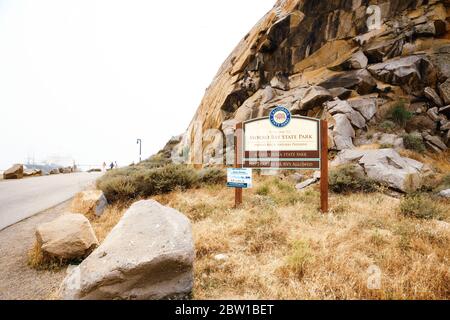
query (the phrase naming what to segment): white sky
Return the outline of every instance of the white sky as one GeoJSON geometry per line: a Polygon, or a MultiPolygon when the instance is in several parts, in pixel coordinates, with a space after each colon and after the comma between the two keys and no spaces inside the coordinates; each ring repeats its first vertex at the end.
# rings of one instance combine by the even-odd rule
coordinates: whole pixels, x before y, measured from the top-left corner
{"type": "Polygon", "coordinates": [[[266,12],[275,4],[275,0],[172,0],[168,1],[110,0],[0,0],[0,171],[15,163],[22,163],[30,156],[39,161],[58,156],[73,158],[80,164],[97,164],[115,160],[122,166],[138,159],[137,137],[143,139],[143,159],[162,149],[170,137],[184,132],[192,118],[208,85],[222,63],[236,45],[266,12]]]}

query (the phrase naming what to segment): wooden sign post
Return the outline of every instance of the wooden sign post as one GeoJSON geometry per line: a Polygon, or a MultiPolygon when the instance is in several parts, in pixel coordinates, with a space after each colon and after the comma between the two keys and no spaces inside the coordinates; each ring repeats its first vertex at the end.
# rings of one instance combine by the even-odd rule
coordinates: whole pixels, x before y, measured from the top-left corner
{"type": "MultiPolygon", "coordinates": [[[[235,143],[235,151],[234,168],[242,168],[242,153],[241,155],[242,145],[241,147],[243,136],[242,127],[242,123],[240,123],[236,125],[235,143]]],[[[235,188],[235,208],[237,208],[242,205],[243,199],[243,189],[241,188],[235,188]]]]}
{"type": "MultiPolygon", "coordinates": [[[[321,194],[321,212],[328,213],[328,123],[324,120],[298,116],[292,116],[285,107],[276,107],[269,117],[250,120],[246,122],[237,124],[235,136],[235,159],[234,168],[271,169],[316,170],[321,170],[320,190],[321,194]]],[[[243,188],[235,188],[235,209],[241,205],[243,200],[243,188]]]]}
{"type": "Polygon", "coordinates": [[[321,177],[320,181],[321,203],[321,209],[322,213],[328,213],[329,209],[328,205],[329,191],[329,185],[328,150],[328,122],[325,120],[321,120],[320,141],[321,139],[321,177]]]}

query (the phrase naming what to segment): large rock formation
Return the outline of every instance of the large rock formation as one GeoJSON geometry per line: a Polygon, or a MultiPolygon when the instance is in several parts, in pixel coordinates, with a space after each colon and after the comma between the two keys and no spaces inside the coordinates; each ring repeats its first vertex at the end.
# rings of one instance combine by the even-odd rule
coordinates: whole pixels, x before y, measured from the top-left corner
{"type": "Polygon", "coordinates": [[[132,205],[100,246],[85,260],[77,267],[73,269],[63,282],[59,292],[62,299],[135,299],[139,300],[148,299],[183,298],[191,292],[193,285],[193,271],[194,247],[190,222],[186,217],[174,209],[163,206],[152,200],[138,202],[132,205]]]}
{"type": "MultiPolygon", "coordinates": [[[[450,1],[394,0],[279,0],[271,11],[263,17],[238,45],[221,67],[207,91],[182,141],[175,149],[178,154],[187,153],[186,158],[192,160],[195,156],[193,149],[195,137],[211,129],[222,129],[224,123],[238,122],[258,117],[267,116],[272,108],[280,104],[286,106],[295,114],[317,117],[327,116],[330,120],[330,131],[333,138],[330,147],[340,150],[354,147],[355,139],[376,122],[382,121],[382,111],[402,97],[408,107],[418,102],[423,103],[424,109],[411,120],[416,125],[430,120],[432,129],[431,136],[439,136],[445,144],[450,145],[450,132],[446,126],[450,113],[449,101],[450,56],[449,13],[450,1]],[[328,115],[324,104],[336,98],[349,103],[334,100],[330,106],[338,105],[339,109],[334,109],[332,116],[328,115]],[[435,107],[436,111],[431,119],[426,111],[435,107]]],[[[207,160],[210,156],[208,149],[215,151],[222,141],[211,142],[206,139],[200,144],[207,160]]],[[[421,135],[423,128],[416,129],[421,135]]]]}

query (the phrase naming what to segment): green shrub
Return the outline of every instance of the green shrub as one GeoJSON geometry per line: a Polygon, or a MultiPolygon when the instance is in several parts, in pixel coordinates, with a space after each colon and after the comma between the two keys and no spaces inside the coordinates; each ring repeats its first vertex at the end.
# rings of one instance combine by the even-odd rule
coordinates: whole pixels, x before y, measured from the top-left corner
{"type": "Polygon", "coordinates": [[[330,190],[336,193],[363,192],[372,192],[376,191],[376,187],[377,183],[372,179],[366,177],[361,167],[357,165],[352,164],[350,165],[344,165],[336,168],[330,172],[329,182],[330,190]]]}
{"type": "Polygon", "coordinates": [[[188,189],[197,185],[199,177],[195,170],[186,166],[170,164],[160,167],[152,167],[149,164],[141,164],[131,167],[110,171],[98,180],[97,187],[104,192],[106,198],[111,202],[122,201],[142,197],[148,197],[153,195],[167,193],[177,189],[188,189]]]}
{"type": "Polygon", "coordinates": [[[421,219],[435,219],[441,217],[441,211],[433,200],[428,197],[421,195],[414,195],[403,198],[400,204],[400,213],[406,217],[421,219]]]}
{"type": "Polygon", "coordinates": [[[409,120],[412,118],[412,113],[407,110],[406,110],[404,101],[400,101],[393,105],[393,106],[391,110],[391,117],[394,122],[400,126],[404,128],[409,120]]]}
{"type": "Polygon", "coordinates": [[[412,134],[407,134],[403,136],[404,144],[404,145],[406,149],[415,151],[419,153],[424,153],[426,150],[426,148],[422,138],[420,135],[412,134]]]}
{"type": "Polygon", "coordinates": [[[199,182],[202,184],[210,185],[217,184],[225,184],[227,180],[227,176],[224,170],[219,169],[215,168],[206,168],[208,169],[203,169],[199,174],[199,182]]]}
{"type": "Polygon", "coordinates": [[[137,195],[137,189],[133,183],[130,177],[124,176],[118,176],[106,177],[106,175],[98,181],[97,186],[101,190],[102,190],[105,196],[108,200],[110,202],[122,201],[135,198],[137,195]]]}
{"type": "Polygon", "coordinates": [[[270,189],[268,185],[262,185],[258,187],[255,192],[256,194],[261,196],[265,196],[269,195],[270,191],[270,189]]]}
{"type": "Polygon", "coordinates": [[[396,125],[394,122],[387,120],[385,121],[383,121],[380,125],[380,129],[384,132],[391,132],[395,129],[396,125]]]}

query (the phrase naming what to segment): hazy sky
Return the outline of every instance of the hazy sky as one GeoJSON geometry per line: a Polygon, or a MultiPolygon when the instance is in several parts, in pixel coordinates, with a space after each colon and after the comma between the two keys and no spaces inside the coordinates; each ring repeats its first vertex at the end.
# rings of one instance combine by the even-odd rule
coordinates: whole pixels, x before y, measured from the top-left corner
{"type": "Polygon", "coordinates": [[[81,164],[97,164],[115,160],[122,166],[138,159],[137,137],[143,139],[143,158],[147,157],[161,149],[170,137],[182,133],[187,127],[206,89],[221,64],[240,40],[263,15],[275,5],[275,0],[172,0],[168,1],[110,0],[23,0],[0,0],[0,171],[15,163],[22,163],[30,156],[39,161],[60,156],[74,159],[81,164]]]}

